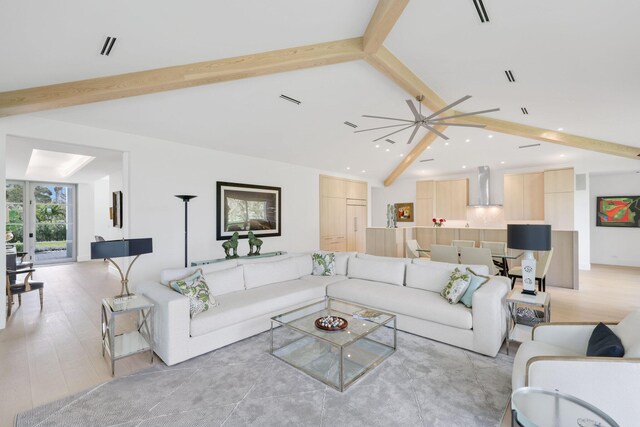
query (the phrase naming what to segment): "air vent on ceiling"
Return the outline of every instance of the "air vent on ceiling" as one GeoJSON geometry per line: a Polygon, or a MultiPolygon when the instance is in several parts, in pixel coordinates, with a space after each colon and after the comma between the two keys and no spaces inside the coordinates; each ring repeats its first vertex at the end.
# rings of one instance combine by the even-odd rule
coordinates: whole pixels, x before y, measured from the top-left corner
{"type": "Polygon", "coordinates": [[[484,5],[483,0],[473,0],[474,5],[480,19],[482,23],[484,23],[489,22],[489,18],[484,5]]]}
{"type": "Polygon", "coordinates": [[[421,162],[428,162],[436,160],[432,158],[428,159],[425,159],[419,161],[421,162]]]}
{"type": "Polygon", "coordinates": [[[385,138],[385,141],[391,144],[395,144],[396,142],[392,140],[387,138],[386,140],[385,138]]]}
{"type": "Polygon", "coordinates": [[[532,144],[519,146],[520,149],[535,147],[540,146],[539,142],[538,144],[532,144]]]}
{"type": "Polygon", "coordinates": [[[504,70],[505,74],[509,82],[515,82],[515,79],[513,74],[511,70],[504,70]]]}
{"type": "Polygon", "coordinates": [[[295,99],[285,95],[281,94],[280,97],[281,98],[288,101],[296,104],[297,105],[301,104],[301,101],[295,99]]]}
{"type": "Polygon", "coordinates": [[[521,107],[521,110],[523,114],[528,115],[529,113],[526,107],[521,107]]]}
{"type": "Polygon", "coordinates": [[[108,36],[105,41],[102,50],[101,49],[100,55],[109,56],[117,38],[108,36]]]}
{"type": "Polygon", "coordinates": [[[345,121],[344,124],[353,128],[357,128],[358,126],[348,121],[345,121]]]}

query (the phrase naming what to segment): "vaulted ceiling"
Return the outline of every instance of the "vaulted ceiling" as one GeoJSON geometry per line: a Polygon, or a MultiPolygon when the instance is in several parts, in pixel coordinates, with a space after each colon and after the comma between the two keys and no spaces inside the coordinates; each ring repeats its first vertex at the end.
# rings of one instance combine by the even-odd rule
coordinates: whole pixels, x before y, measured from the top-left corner
{"type": "MultiPolygon", "coordinates": [[[[410,1],[404,10],[396,5],[405,1],[317,1],[275,0],[154,2],[150,0],[88,3],[78,0],[63,0],[56,2],[0,2],[0,55],[3,59],[0,82],[0,115],[26,99],[32,106],[42,101],[42,94],[61,95],[54,87],[29,91],[23,89],[226,58],[362,37],[374,15],[384,18],[369,41],[375,52],[382,39],[387,50],[441,98],[427,99],[424,105],[451,102],[468,93],[474,97],[457,108],[465,111],[501,107],[491,118],[545,129],[544,138],[592,148],[602,140],[624,145],[623,154],[632,158],[639,143],[640,56],[633,54],[640,31],[633,18],[640,12],[640,4],[625,1],[614,7],[594,0],[540,1],[535,2],[483,0],[491,21],[482,24],[471,0],[453,2],[444,0],[410,1]],[[107,36],[118,37],[109,56],[99,55],[107,36]],[[373,14],[377,7],[403,13],[384,22],[385,14],[373,14]],[[516,82],[509,82],[503,71],[512,70],[516,82]]],[[[265,75],[179,89],[130,97],[116,84],[108,87],[110,100],[90,103],[86,87],[75,87],[71,102],[54,100],[70,107],[25,109],[40,117],[138,134],[294,163],[386,181],[407,157],[417,161],[407,165],[405,176],[448,174],[485,164],[498,168],[561,164],[571,161],[601,162],[617,169],[639,168],[639,161],[521,137],[533,135],[525,128],[495,122],[490,130],[447,127],[448,144],[438,137],[424,153],[410,153],[422,138],[430,139],[424,129],[409,147],[405,142],[411,130],[393,136],[395,144],[371,142],[383,132],[356,133],[342,122],[349,121],[363,128],[388,124],[360,117],[365,114],[410,118],[404,99],[414,96],[383,72],[384,66],[352,46],[322,45],[323,57],[304,58],[285,72],[263,71],[264,57],[259,57],[252,73],[265,75]],[[300,106],[280,99],[280,93],[301,100],[300,106]],[[518,146],[541,144],[521,150],[518,146]],[[318,63],[338,63],[314,67],[318,63]]],[[[190,80],[206,79],[215,68],[191,69],[190,80]]],[[[242,67],[256,58],[251,56],[234,65],[242,67]]],[[[286,52],[295,59],[300,51],[286,52]]]]}

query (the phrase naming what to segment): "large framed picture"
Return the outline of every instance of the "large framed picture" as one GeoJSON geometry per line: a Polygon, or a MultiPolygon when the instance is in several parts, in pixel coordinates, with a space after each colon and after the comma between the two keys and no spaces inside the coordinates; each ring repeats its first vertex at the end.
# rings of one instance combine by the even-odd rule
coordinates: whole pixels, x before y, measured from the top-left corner
{"type": "Polygon", "coordinates": [[[597,198],[596,226],[617,227],[640,227],[640,196],[601,196],[597,198]]]}
{"type": "Polygon", "coordinates": [[[274,187],[224,182],[217,182],[217,240],[228,240],[235,232],[239,233],[240,238],[246,238],[249,230],[259,237],[281,236],[281,187],[274,187]]]}

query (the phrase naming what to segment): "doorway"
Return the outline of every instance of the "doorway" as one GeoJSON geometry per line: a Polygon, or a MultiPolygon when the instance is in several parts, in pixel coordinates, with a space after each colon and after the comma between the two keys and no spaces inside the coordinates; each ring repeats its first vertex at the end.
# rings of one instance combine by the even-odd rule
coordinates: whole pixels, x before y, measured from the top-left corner
{"type": "Polygon", "coordinates": [[[37,264],[46,264],[72,262],[76,260],[76,184],[48,182],[7,181],[6,185],[7,221],[6,230],[14,235],[7,243],[13,244],[18,252],[26,252],[28,259],[37,264]]]}

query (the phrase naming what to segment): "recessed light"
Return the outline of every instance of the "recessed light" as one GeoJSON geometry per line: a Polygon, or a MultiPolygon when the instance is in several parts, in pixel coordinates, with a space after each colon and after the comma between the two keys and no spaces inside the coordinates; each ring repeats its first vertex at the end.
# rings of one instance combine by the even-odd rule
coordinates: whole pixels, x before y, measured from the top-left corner
{"type": "Polygon", "coordinates": [[[380,146],[381,145],[377,144],[376,143],[375,148],[379,148],[380,146]]]}
{"type": "Polygon", "coordinates": [[[431,148],[431,146],[429,146],[428,145],[427,150],[430,150],[431,148]]]}
{"type": "Polygon", "coordinates": [[[386,148],[385,151],[388,152],[391,150],[388,148],[386,148]]]}
{"type": "Polygon", "coordinates": [[[465,142],[471,142],[471,139],[466,139],[465,142]]]}
{"type": "Polygon", "coordinates": [[[366,170],[363,170],[360,172],[365,173],[366,173],[366,170]]]}
{"type": "Polygon", "coordinates": [[[350,170],[351,168],[350,167],[346,167],[346,170],[350,170]]]}
{"type": "Polygon", "coordinates": [[[565,129],[561,127],[560,127],[556,129],[559,131],[563,131],[565,129]]]}
{"type": "Polygon", "coordinates": [[[560,157],[565,157],[565,154],[560,154],[559,158],[560,157]]]}
{"type": "Polygon", "coordinates": [[[448,146],[449,144],[449,142],[445,142],[445,144],[443,145],[448,146]]]}
{"type": "Polygon", "coordinates": [[[491,134],[487,136],[489,137],[487,138],[493,138],[493,135],[491,134]]]}
{"type": "Polygon", "coordinates": [[[501,161],[500,164],[505,164],[505,161],[501,161]]]}
{"type": "Polygon", "coordinates": [[[403,157],[403,154],[402,153],[398,156],[403,157]]]}
{"type": "Polygon", "coordinates": [[[465,169],[466,169],[466,165],[463,165],[462,168],[465,169]]]}

